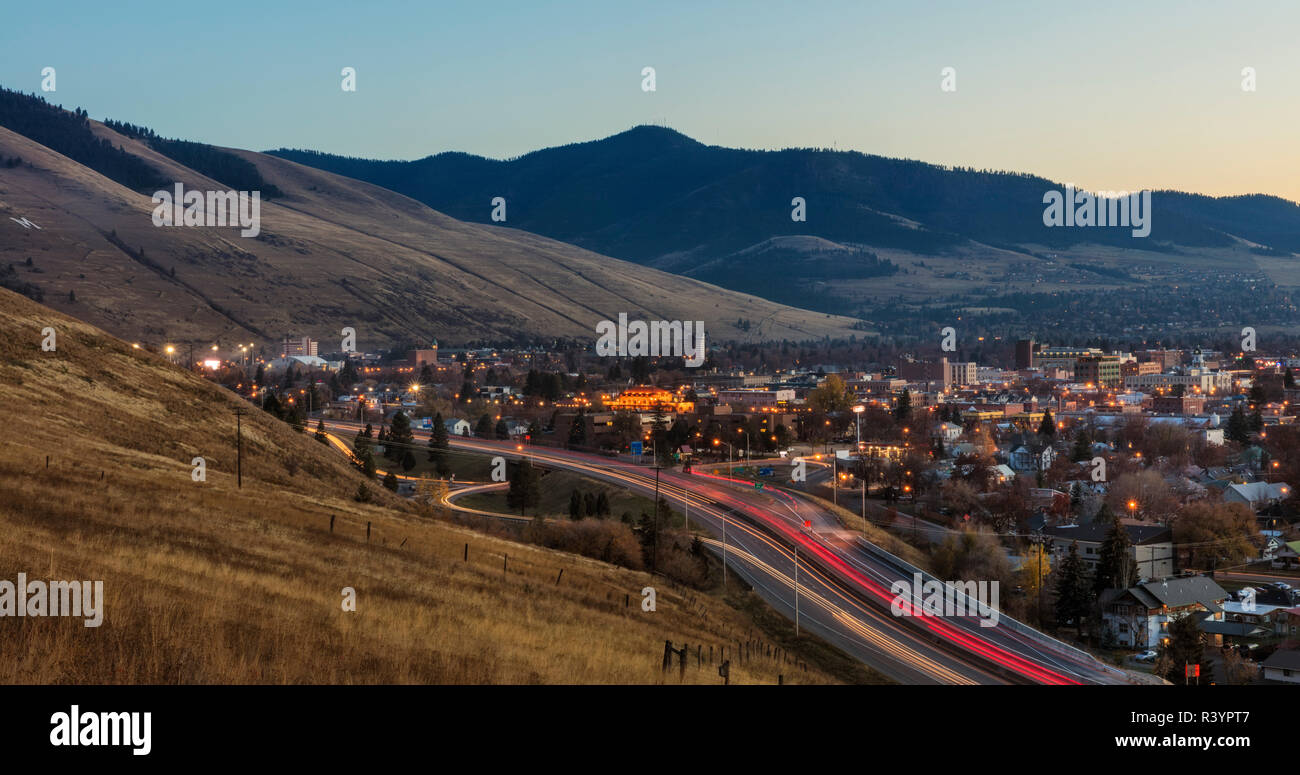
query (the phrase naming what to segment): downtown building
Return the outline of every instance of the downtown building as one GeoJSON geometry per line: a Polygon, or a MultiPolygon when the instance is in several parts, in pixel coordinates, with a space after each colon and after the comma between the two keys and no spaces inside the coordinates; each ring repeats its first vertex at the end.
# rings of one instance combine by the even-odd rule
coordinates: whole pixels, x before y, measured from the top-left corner
{"type": "Polygon", "coordinates": [[[282,358],[293,356],[308,356],[313,357],[318,356],[318,342],[305,336],[300,337],[286,337],[281,342],[280,353],[282,358]]]}

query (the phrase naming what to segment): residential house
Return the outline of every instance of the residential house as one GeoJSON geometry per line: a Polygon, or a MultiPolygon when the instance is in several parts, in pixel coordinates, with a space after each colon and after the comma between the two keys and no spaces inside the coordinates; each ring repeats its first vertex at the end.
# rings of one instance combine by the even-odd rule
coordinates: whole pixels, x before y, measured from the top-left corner
{"type": "Polygon", "coordinates": [[[954,442],[961,436],[963,429],[961,426],[950,422],[943,422],[936,425],[932,431],[932,436],[939,439],[946,444],[954,442]]]}
{"type": "MultiPolygon", "coordinates": [[[[1174,575],[1174,548],[1171,529],[1160,525],[1135,524],[1125,523],[1124,527],[1129,537],[1129,557],[1135,568],[1138,579],[1157,579],[1174,575]]],[[[1044,532],[1051,540],[1050,551],[1059,558],[1063,558],[1072,544],[1077,543],[1079,556],[1090,570],[1094,570],[1100,558],[1101,547],[1110,528],[1110,524],[1093,522],[1085,525],[1066,525],[1046,528],[1044,532]]]]}
{"type": "Polygon", "coordinates": [[[456,436],[468,436],[472,429],[471,425],[466,419],[452,418],[443,421],[449,435],[456,436]]]}
{"type": "Polygon", "coordinates": [[[1169,641],[1169,624],[1184,615],[1215,616],[1222,614],[1221,605],[1229,595],[1211,579],[1203,576],[1173,578],[1139,584],[1124,590],[1114,589],[1103,592],[1100,600],[1102,611],[1104,636],[1118,645],[1131,648],[1154,648],[1169,641]]]}
{"type": "Polygon", "coordinates": [[[1009,464],[1014,470],[1023,472],[1036,471],[1044,471],[1050,468],[1056,457],[1057,452],[1049,445],[1030,444],[1018,446],[1009,454],[1009,464]]]}
{"type": "Polygon", "coordinates": [[[1288,569],[1296,567],[1300,567],[1300,541],[1292,541],[1284,544],[1275,550],[1270,563],[1271,567],[1281,569],[1288,569]]]}
{"type": "Polygon", "coordinates": [[[1264,679],[1290,683],[1300,684],[1300,650],[1294,649],[1279,649],[1261,663],[1264,679]]]}
{"type": "Polygon", "coordinates": [[[1241,643],[1256,643],[1284,635],[1288,626],[1287,617],[1278,613],[1287,611],[1287,606],[1263,604],[1251,599],[1223,601],[1222,614],[1205,620],[1201,624],[1201,629],[1209,636],[1211,644],[1219,646],[1241,643]]]}
{"type": "Polygon", "coordinates": [[[1259,481],[1242,484],[1230,484],[1225,487],[1223,493],[1224,502],[1235,503],[1244,503],[1257,511],[1290,495],[1292,489],[1288,484],[1279,482],[1273,483],[1259,481]]]}

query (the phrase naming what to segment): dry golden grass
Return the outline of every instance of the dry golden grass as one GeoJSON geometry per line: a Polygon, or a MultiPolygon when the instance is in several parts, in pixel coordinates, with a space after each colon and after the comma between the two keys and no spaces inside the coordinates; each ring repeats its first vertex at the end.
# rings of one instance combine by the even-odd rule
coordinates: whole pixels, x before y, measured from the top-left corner
{"type": "MultiPolygon", "coordinates": [[[[359,505],[351,497],[361,479],[336,453],[257,410],[244,419],[244,488],[234,485],[234,408],[244,406],[236,396],[87,326],[0,289],[0,395],[6,408],[5,444],[0,445],[0,579],[103,579],[106,600],[103,626],[88,629],[75,618],[0,618],[0,683],[678,683],[678,674],[659,668],[665,642],[719,647],[762,636],[750,619],[710,598],[673,589],[663,581],[587,559],[483,535],[425,516],[375,485],[375,504],[359,505]],[[194,455],[208,458],[208,481],[192,482],[189,461],[194,455]],[[643,612],[638,603],[643,586],[658,588],[658,611],[643,612]],[[57,352],[40,351],[40,330],[49,325],[58,331],[57,352]],[[343,587],[357,590],[357,612],[341,610],[343,587]]],[[[811,666],[808,673],[769,659],[733,665],[732,683],[823,682],[834,680],[811,666]]],[[[697,668],[692,654],[684,682],[719,684],[715,666],[697,668]]]]}
{"type": "MultiPolygon", "coordinates": [[[[21,270],[23,280],[41,286],[48,304],[118,335],[155,344],[201,341],[220,331],[226,341],[270,340],[284,332],[298,331],[324,341],[337,341],[343,326],[354,326],[366,348],[438,337],[443,343],[513,338],[522,334],[593,338],[597,322],[627,311],[632,319],[705,320],[711,340],[810,339],[854,334],[851,319],[787,307],[502,226],[464,223],[385,189],[254,152],[238,151],[287,196],[260,202],[261,232],[256,238],[241,238],[237,227],[158,228],[150,220],[154,207],[148,193],[134,192],[22,136],[0,126],[0,156],[23,158],[23,166],[0,169],[0,262],[21,264],[30,257],[39,273],[21,270]],[[43,229],[23,229],[8,218],[28,218],[43,229]],[[735,325],[741,317],[753,323],[746,331],[735,325]],[[123,250],[144,250],[144,260],[123,250]]],[[[203,191],[229,188],[93,121],[96,135],[140,157],[189,189],[203,191]]]]}

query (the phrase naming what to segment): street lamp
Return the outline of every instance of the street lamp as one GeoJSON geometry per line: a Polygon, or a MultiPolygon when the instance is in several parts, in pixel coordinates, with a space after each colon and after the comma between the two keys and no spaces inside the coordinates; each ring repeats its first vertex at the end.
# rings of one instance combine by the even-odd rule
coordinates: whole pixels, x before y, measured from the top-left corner
{"type": "Polygon", "coordinates": [[[723,441],[715,438],[713,442],[714,446],[718,446],[720,444],[725,444],[728,448],[728,459],[729,463],[728,470],[728,476],[734,476],[734,468],[732,460],[733,445],[729,442],[723,441]]]}

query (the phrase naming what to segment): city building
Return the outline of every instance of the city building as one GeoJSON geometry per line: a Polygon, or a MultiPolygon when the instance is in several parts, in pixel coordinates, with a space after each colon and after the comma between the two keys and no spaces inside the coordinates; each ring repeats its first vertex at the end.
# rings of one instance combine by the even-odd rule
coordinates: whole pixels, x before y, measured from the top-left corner
{"type": "Polygon", "coordinates": [[[948,364],[949,372],[948,386],[965,386],[977,384],[978,380],[978,368],[976,362],[954,362],[948,364]]]}
{"type": "Polygon", "coordinates": [[[928,382],[939,383],[942,389],[947,389],[951,384],[952,373],[947,357],[941,357],[936,361],[919,361],[908,357],[901,361],[898,372],[899,377],[910,382],[928,382]]]}
{"type": "Polygon", "coordinates": [[[1103,355],[1099,348],[1059,347],[1036,346],[1033,353],[1031,368],[1045,369],[1058,368],[1073,371],[1077,360],[1086,357],[1103,355]]]}
{"type": "Polygon", "coordinates": [[[1101,355],[1086,355],[1075,359],[1074,376],[1075,381],[1099,387],[1116,387],[1122,385],[1122,380],[1120,360],[1117,356],[1101,355]]]}
{"type": "Polygon", "coordinates": [[[1015,348],[1015,366],[1016,370],[1026,370],[1034,367],[1033,357],[1036,350],[1036,345],[1033,339],[1025,339],[1017,341],[1015,348]]]}
{"type": "Polygon", "coordinates": [[[1204,413],[1205,397],[1197,395],[1184,395],[1182,396],[1157,396],[1152,399],[1152,411],[1161,414],[1196,415],[1204,413]]]}
{"type": "Polygon", "coordinates": [[[732,404],[738,404],[748,407],[764,407],[785,406],[795,403],[795,389],[785,389],[737,388],[733,389],[720,390],[717,399],[719,403],[732,404]]]}
{"type": "Polygon", "coordinates": [[[623,391],[612,401],[607,403],[607,408],[612,411],[652,412],[657,409],[666,413],[693,411],[693,403],[680,401],[673,392],[657,387],[635,387],[623,391]]]}
{"type": "Polygon", "coordinates": [[[426,365],[436,366],[438,359],[438,345],[435,339],[431,344],[429,348],[408,351],[407,356],[408,363],[412,366],[419,367],[426,365]]]}
{"type": "Polygon", "coordinates": [[[1232,377],[1230,373],[1208,371],[1199,369],[1191,369],[1185,374],[1175,373],[1141,374],[1123,377],[1123,387],[1150,392],[1156,390],[1172,392],[1176,386],[1181,385],[1185,392],[1198,393],[1203,395],[1224,394],[1232,388],[1232,377]]]}
{"type": "Polygon", "coordinates": [[[284,357],[297,355],[300,356],[318,356],[318,343],[306,336],[301,337],[287,337],[281,341],[281,356],[284,357]]]}

